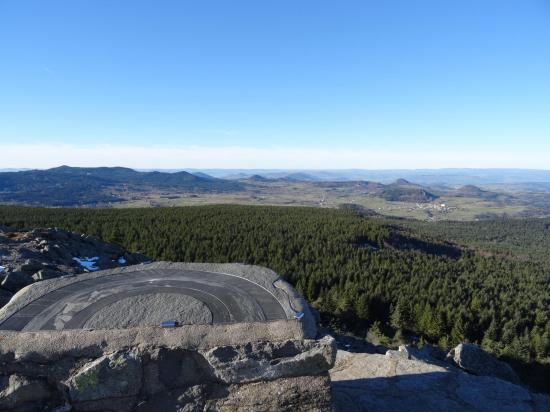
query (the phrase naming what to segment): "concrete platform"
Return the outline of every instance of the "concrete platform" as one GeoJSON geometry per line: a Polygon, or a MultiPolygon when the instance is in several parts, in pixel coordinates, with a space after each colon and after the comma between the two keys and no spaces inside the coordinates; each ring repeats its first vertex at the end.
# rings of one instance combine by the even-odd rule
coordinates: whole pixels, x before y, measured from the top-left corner
{"type": "Polygon", "coordinates": [[[23,289],[12,298],[11,302],[0,310],[0,329],[18,331],[58,330],[71,329],[117,329],[131,327],[154,326],[163,320],[174,320],[183,325],[269,322],[280,320],[296,320],[304,331],[305,336],[314,337],[316,333],[315,322],[305,301],[292,287],[274,272],[262,267],[238,264],[213,264],[157,262],[88,273],[72,277],[54,279],[33,284],[23,289]]]}

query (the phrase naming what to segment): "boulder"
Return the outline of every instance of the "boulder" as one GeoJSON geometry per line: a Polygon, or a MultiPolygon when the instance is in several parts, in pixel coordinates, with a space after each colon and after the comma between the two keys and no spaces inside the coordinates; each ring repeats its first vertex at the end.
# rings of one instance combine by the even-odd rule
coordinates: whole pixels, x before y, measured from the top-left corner
{"type": "Polygon", "coordinates": [[[84,267],[73,260],[73,257],[98,257],[98,269],[114,268],[149,261],[150,259],[140,254],[127,252],[118,246],[110,244],[89,236],[85,236],[57,229],[36,229],[31,231],[14,230],[7,233],[0,232],[0,283],[4,289],[15,292],[34,282],[45,280],[69,274],[79,274],[85,271],[84,267]],[[119,261],[119,257],[124,257],[125,265],[119,261]]]}
{"type": "Polygon", "coordinates": [[[198,352],[181,348],[161,348],[151,351],[145,364],[143,370],[144,378],[144,386],[143,391],[149,395],[154,395],[158,393],[176,388],[187,387],[201,384],[217,382],[207,361],[198,352]]]}
{"type": "Polygon", "coordinates": [[[8,377],[0,377],[0,409],[3,410],[16,408],[29,403],[38,402],[44,402],[53,396],[48,385],[42,380],[32,380],[20,375],[14,374],[8,377]]]}
{"type": "Polygon", "coordinates": [[[59,271],[48,269],[41,269],[32,276],[32,277],[35,281],[39,281],[43,280],[52,279],[63,275],[65,273],[63,273],[59,271]]]}
{"type": "Polygon", "coordinates": [[[33,259],[26,259],[23,263],[19,268],[19,271],[31,274],[36,272],[42,269],[43,267],[42,263],[40,261],[33,259]]]}
{"type": "Polygon", "coordinates": [[[18,246],[16,250],[17,255],[22,259],[30,258],[35,259],[41,259],[42,257],[36,249],[32,250],[27,247],[22,247],[18,246]]]}
{"type": "Polygon", "coordinates": [[[139,412],[175,411],[180,412],[203,411],[208,398],[209,393],[214,393],[224,395],[223,389],[215,385],[195,385],[184,389],[174,390],[167,393],[165,392],[152,396],[148,396],[146,400],[138,404],[134,411],[139,412]]]}
{"type": "Polygon", "coordinates": [[[278,379],[278,380],[237,385],[231,385],[225,392],[223,396],[209,400],[203,410],[238,411],[290,411],[295,412],[328,411],[332,410],[331,402],[330,383],[328,376],[306,376],[278,379]]]}
{"type": "Polygon", "coordinates": [[[417,412],[434,411],[457,412],[537,412],[550,410],[550,397],[529,392],[526,388],[491,376],[478,376],[467,373],[460,369],[448,364],[438,365],[399,356],[387,356],[376,354],[354,353],[338,351],[335,367],[330,371],[334,412],[361,411],[391,412],[398,411],[417,412]]]}
{"type": "Polygon", "coordinates": [[[468,372],[480,376],[490,376],[495,377],[515,383],[520,383],[519,378],[510,365],[498,360],[483,350],[482,348],[475,344],[463,343],[451,350],[447,356],[450,359],[458,366],[468,372]]]}
{"type": "Polygon", "coordinates": [[[53,247],[49,248],[49,251],[54,260],[61,262],[66,262],[71,260],[73,256],[67,248],[59,246],[58,244],[54,244],[53,247]]]}
{"type": "Polygon", "coordinates": [[[13,293],[6,290],[0,288],[0,307],[1,307],[7,304],[13,295],[13,293]]]}
{"type": "Polygon", "coordinates": [[[266,380],[272,380],[286,377],[321,374],[332,367],[336,351],[335,340],[331,336],[327,336],[318,341],[311,340],[305,341],[289,341],[282,343],[262,342],[243,345],[217,347],[208,351],[203,355],[210,364],[216,377],[223,382],[228,384],[266,380]]]}
{"type": "Polygon", "coordinates": [[[32,283],[33,279],[29,274],[17,271],[9,272],[4,279],[1,284],[2,288],[6,289],[13,292],[16,292],[22,288],[32,283]]]}
{"type": "Polygon", "coordinates": [[[67,232],[54,228],[52,229],[47,229],[41,232],[41,235],[46,238],[51,240],[58,241],[64,241],[69,240],[70,236],[67,232]]]}
{"type": "Polygon", "coordinates": [[[385,356],[391,358],[398,357],[406,359],[410,359],[412,357],[411,356],[408,349],[405,345],[400,345],[397,351],[395,350],[390,350],[386,351],[385,356]]]}
{"type": "Polygon", "coordinates": [[[129,397],[137,395],[141,388],[141,383],[142,371],[140,358],[133,352],[118,352],[113,354],[101,357],[93,361],[86,364],[80,369],[66,382],[71,400],[77,402],[93,401],[103,399],[129,397]]]}

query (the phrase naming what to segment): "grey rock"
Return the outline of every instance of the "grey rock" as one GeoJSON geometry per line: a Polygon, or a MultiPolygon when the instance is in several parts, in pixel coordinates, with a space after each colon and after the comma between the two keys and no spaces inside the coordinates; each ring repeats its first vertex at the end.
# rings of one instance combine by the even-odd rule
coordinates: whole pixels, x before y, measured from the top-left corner
{"type": "Polygon", "coordinates": [[[37,260],[33,259],[26,259],[22,265],[20,266],[19,271],[20,271],[32,274],[42,269],[43,267],[42,263],[37,260]]]}
{"type": "Polygon", "coordinates": [[[152,396],[148,396],[146,400],[137,405],[134,412],[148,412],[167,411],[188,412],[203,411],[208,398],[209,394],[214,393],[218,393],[223,395],[223,389],[215,387],[218,385],[196,385],[187,388],[172,391],[152,396]]]}
{"type": "MultiPolygon", "coordinates": [[[[12,243],[12,250],[15,250],[16,254],[18,255],[20,259],[32,258],[35,259],[41,259],[42,257],[39,253],[35,246],[32,250],[27,247],[22,246],[18,245],[14,246],[12,243]]],[[[30,243],[28,246],[31,247],[30,243]]]]}
{"type": "Polygon", "coordinates": [[[421,348],[409,345],[404,345],[409,355],[409,359],[417,360],[442,366],[448,366],[449,362],[446,357],[447,353],[441,349],[435,346],[429,345],[425,345],[421,348]]]}
{"type": "Polygon", "coordinates": [[[71,260],[73,256],[73,254],[69,251],[67,247],[62,247],[56,244],[50,251],[51,254],[55,261],[62,262],[66,262],[71,260]]]}
{"type": "Polygon", "coordinates": [[[70,404],[66,403],[64,404],[56,407],[51,411],[54,412],[70,412],[72,408],[70,404]]]}
{"type": "Polygon", "coordinates": [[[178,388],[208,383],[215,383],[217,381],[208,362],[196,351],[180,348],[159,348],[159,349],[151,351],[150,356],[144,367],[144,386],[143,391],[151,396],[167,390],[172,390],[178,388]]]}
{"type": "Polygon", "coordinates": [[[8,269],[0,274],[0,280],[3,288],[15,292],[32,283],[57,277],[67,274],[80,274],[84,272],[83,268],[71,258],[76,257],[99,257],[99,269],[109,269],[119,267],[118,257],[125,256],[126,261],[136,264],[152,260],[142,255],[135,253],[128,253],[119,247],[88,236],[83,236],[57,229],[37,229],[29,231],[11,229],[8,233],[0,231],[0,264],[8,269]],[[58,272],[55,276],[53,272],[39,273],[44,269],[58,272]],[[11,272],[14,275],[8,276],[11,272]]]}
{"type": "Polygon", "coordinates": [[[505,412],[510,411],[522,411],[537,412],[550,404],[550,397],[531,393],[521,386],[493,377],[472,375],[448,364],[443,366],[398,356],[385,356],[376,354],[354,353],[338,351],[335,367],[330,371],[334,408],[334,412],[358,410],[389,412],[404,410],[412,412],[439,411],[505,412]]]}
{"type": "Polygon", "coordinates": [[[139,392],[141,387],[141,378],[142,374],[140,358],[133,352],[119,352],[99,358],[85,365],[66,382],[72,402],[92,401],[109,398],[116,398],[136,396],[139,392]]]}
{"type": "Polygon", "coordinates": [[[22,272],[14,271],[16,272],[9,272],[4,279],[1,284],[2,288],[6,289],[13,292],[16,292],[22,288],[32,283],[33,279],[30,275],[22,272]]]}
{"type": "Polygon", "coordinates": [[[49,269],[41,269],[32,276],[32,277],[35,281],[39,281],[56,278],[65,274],[62,272],[49,269]]]}
{"type": "Polygon", "coordinates": [[[332,410],[331,402],[330,383],[328,376],[305,376],[279,379],[272,381],[233,385],[229,386],[224,394],[208,401],[205,406],[204,410],[237,411],[247,411],[268,412],[272,411],[305,412],[328,412],[332,410]]]}
{"type": "Polygon", "coordinates": [[[23,376],[15,374],[8,377],[3,377],[2,380],[0,395],[0,409],[11,409],[22,406],[27,403],[38,402],[43,402],[52,397],[51,391],[48,385],[43,380],[29,379],[23,376]]]}
{"type": "Polygon", "coordinates": [[[477,408],[483,404],[483,411],[498,412],[529,412],[533,411],[532,404],[532,396],[527,390],[520,386],[486,376],[475,376],[463,374],[459,374],[457,378],[458,386],[456,390],[456,395],[473,408],[477,408]]]}
{"type": "Polygon", "coordinates": [[[13,293],[6,290],[0,288],[0,307],[1,307],[7,304],[10,300],[13,295],[13,293]]]}
{"type": "Polygon", "coordinates": [[[462,343],[449,352],[448,357],[453,360],[456,365],[470,373],[481,376],[492,376],[515,383],[519,383],[520,381],[517,375],[513,370],[510,365],[498,360],[486,352],[477,345],[466,343],[462,343]]]}
{"type": "Polygon", "coordinates": [[[138,401],[138,396],[132,396],[130,397],[103,398],[95,400],[85,401],[71,404],[72,408],[71,409],[72,412],[133,412],[138,401]]]}
{"type": "Polygon", "coordinates": [[[299,323],[291,320],[280,320],[271,322],[206,325],[187,325],[171,329],[164,329],[157,327],[145,327],[126,329],[98,330],[73,330],[28,332],[2,331],[2,339],[0,339],[0,359],[12,360],[16,357],[18,362],[38,362],[45,364],[68,358],[97,358],[105,354],[113,353],[129,347],[159,347],[192,349],[203,352],[216,347],[234,345],[243,345],[243,342],[261,342],[270,341],[284,347],[280,342],[303,340],[303,332],[299,323]]]}
{"type": "MultiPolygon", "coordinates": [[[[173,329],[147,328],[83,331],[78,330],[39,332],[6,332],[0,340],[1,373],[20,371],[34,381],[46,379],[51,382],[50,397],[40,404],[41,410],[60,410],[113,412],[136,411],[201,411],[205,410],[248,411],[329,411],[331,407],[330,383],[327,374],[334,361],[334,340],[327,336],[320,341],[304,340],[299,324],[293,320],[265,323],[218,325],[191,325],[173,329]],[[211,363],[204,357],[209,353],[216,360],[211,363]],[[228,376],[224,382],[219,376],[228,376]]],[[[0,391],[8,386],[0,383],[0,391]]]]}
{"type": "Polygon", "coordinates": [[[537,394],[532,394],[533,402],[533,408],[535,412],[543,412],[550,411],[550,396],[542,394],[539,394],[535,393],[537,394]]]}
{"type": "Polygon", "coordinates": [[[262,380],[272,380],[286,377],[322,374],[334,364],[336,347],[334,338],[327,336],[318,341],[292,342],[296,349],[296,353],[288,348],[289,342],[275,344],[268,342],[238,346],[217,347],[205,353],[205,357],[212,367],[216,377],[225,383],[248,382],[262,380]]]}
{"type": "Polygon", "coordinates": [[[406,359],[410,359],[411,357],[409,351],[406,346],[402,345],[401,345],[397,351],[395,350],[387,350],[385,354],[386,357],[390,357],[391,358],[396,357],[400,357],[406,359]]]}
{"type": "Polygon", "coordinates": [[[70,238],[70,234],[64,231],[55,228],[43,233],[48,239],[56,241],[65,241],[69,239],[70,238]]]}

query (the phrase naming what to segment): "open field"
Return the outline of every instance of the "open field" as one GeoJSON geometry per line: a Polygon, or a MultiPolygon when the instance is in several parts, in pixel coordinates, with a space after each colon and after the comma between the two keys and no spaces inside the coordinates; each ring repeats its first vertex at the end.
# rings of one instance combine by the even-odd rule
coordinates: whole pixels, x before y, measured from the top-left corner
{"type": "Polygon", "coordinates": [[[282,185],[272,190],[259,191],[255,193],[250,191],[233,193],[210,194],[166,193],[126,194],[133,199],[113,204],[114,208],[139,207],[159,207],[192,206],[215,204],[261,205],[282,206],[308,206],[328,208],[337,208],[345,204],[355,204],[371,210],[379,214],[389,216],[411,218],[423,220],[457,220],[464,221],[495,216],[518,216],[529,211],[529,206],[520,203],[507,204],[489,201],[483,199],[451,197],[443,196],[429,203],[390,201],[374,196],[342,190],[328,190],[313,186],[307,183],[297,183],[290,185],[282,185]]]}

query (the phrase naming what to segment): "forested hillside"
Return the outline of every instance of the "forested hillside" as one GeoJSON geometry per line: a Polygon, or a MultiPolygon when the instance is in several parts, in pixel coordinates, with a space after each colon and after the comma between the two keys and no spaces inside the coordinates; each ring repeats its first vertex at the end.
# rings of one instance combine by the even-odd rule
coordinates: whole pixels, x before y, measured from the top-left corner
{"type": "Polygon", "coordinates": [[[191,193],[230,192],[243,189],[239,182],[232,182],[210,177],[197,176],[183,171],[174,173],[150,172],[140,172],[129,168],[117,167],[82,168],[62,166],[45,170],[31,170],[15,172],[0,172],[0,201],[20,204],[42,206],[85,206],[104,205],[123,201],[128,197],[128,193],[138,194],[153,190],[169,190],[173,191],[184,190],[191,193]]]}
{"type": "Polygon", "coordinates": [[[518,259],[532,259],[547,263],[550,259],[550,218],[530,218],[528,219],[497,219],[482,221],[463,222],[441,221],[436,224],[415,220],[395,220],[397,225],[409,227],[412,232],[436,239],[443,239],[472,248],[484,254],[497,254],[501,256],[505,255],[518,259]]]}
{"type": "Polygon", "coordinates": [[[132,251],[140,251],[158,260],[240,262],[269,266],[292,282],[321,313],[325,324],[363,336],[370,326],[389,337],[410,332],[446,348],[465,340],[479,343],[496,355],[530,365],[532,373],[544,377],[543,365],[548,364],[550,356],[550,256],[544,253],[550,246],[548,231],[550,220],[502,221],[475,223],[423,224],[361,216],[352,210],[305,208],[226,206],[152,209],[47,209],[12,207],[0,207],[0,223],[20,227],[36,227],[53,226],[98,236],[104,240],[117,243],[132,251]],[[531,242],[538,245],[530,257],[528,247],[517,249],[520,242],[531,242]],[[493,245],[492,254],[476,252],[488,250],[487,243],[493,245]],[[444,243],[449,239],[465,247],[444,243]]]}

